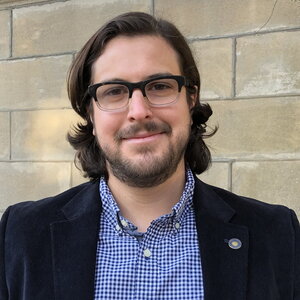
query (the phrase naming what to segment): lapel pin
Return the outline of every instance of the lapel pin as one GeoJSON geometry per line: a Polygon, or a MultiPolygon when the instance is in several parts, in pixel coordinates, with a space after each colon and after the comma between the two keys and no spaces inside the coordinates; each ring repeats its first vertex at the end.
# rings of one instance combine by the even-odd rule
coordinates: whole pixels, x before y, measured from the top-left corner
{"type": "Polygon", "coordinates": [[[233,239],[227,240],[224,241],[227,242],[229,247],[232,249],[240,249],[242,247],[242,243],[241,240],[240,240],[236,238],[231,238],[233,239]]]}

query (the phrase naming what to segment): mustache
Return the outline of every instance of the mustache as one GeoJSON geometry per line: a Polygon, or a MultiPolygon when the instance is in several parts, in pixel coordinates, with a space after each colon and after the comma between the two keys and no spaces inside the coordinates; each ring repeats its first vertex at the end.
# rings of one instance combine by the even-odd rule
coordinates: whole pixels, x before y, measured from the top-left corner
{"type": "Polygon", "coordinates": [[[115,137],[115,140],[118,141],[122,140],[122,139],[131,137],[135,135],[139,132],[142,131],[149,132],[147,133],[157,132],[169,134],[173,131],[170,125],[166,123],[157,123],[153,121],[150,121],[146,123],[140,123],[134,124],[128,127],[118,131],[115,137]]]}

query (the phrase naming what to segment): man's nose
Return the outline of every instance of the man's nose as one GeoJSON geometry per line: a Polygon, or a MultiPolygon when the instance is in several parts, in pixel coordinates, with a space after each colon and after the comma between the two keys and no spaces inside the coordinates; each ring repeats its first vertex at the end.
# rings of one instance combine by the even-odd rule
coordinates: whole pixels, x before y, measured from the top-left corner
{"type": "Polygon", "coordinates": [[[148,101],[146,97],[144,97],[142,91],[139,89],[135,89],[132,94],[132,96],[129,100],[128,117],[131,121],[136,120],[140,120],[153,117],[152,116],[152,111],[148,101]]]}

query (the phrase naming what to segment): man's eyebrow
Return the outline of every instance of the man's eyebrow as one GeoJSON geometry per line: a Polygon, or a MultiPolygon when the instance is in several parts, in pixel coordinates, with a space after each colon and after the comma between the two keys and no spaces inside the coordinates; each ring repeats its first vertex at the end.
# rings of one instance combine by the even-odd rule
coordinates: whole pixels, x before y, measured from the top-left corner
{"type": "Polygon", "coordinates": [[[166,76],[175,75],[169,72],[165,72],[163,73],[157,73],[150,75],[143,79],[145,80],[154,78],[162,76],[166,76]]]}
{"type": "MultiPolygon", "coordinates": [[[[166,76],[175,75],[169,72],[160,72],[162,73],[158,73],[152,74],[143,78],[144,79],[140,81],[151,79],[162,76],[166,76]]],[[[102,83],[109,82],[113,82],[117,81],[124,82],[128,82],[127,80],[120,78],[114,77],[116,78],[110,78],[103,81],[102,82],[102,83]]]]}

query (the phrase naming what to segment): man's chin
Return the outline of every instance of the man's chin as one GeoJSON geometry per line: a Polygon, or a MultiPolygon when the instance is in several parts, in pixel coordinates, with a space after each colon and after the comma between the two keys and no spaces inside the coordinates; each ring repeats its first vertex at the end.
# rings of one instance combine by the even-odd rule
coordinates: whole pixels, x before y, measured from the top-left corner
{"type": "Polygon", "coordinates": [[[170,177],[175,171],[177,167],[170,168],[169,162],[167,163],[168,160],[161,158],[160,159],[147,156],[138,156],[138,155],[133,158],[125,161],[123,159],[121,163],[116,163],[110,164],[110,170],[117,179],[125,183],[130,186],[143,188],[156,186],[162,183],[170,177]]]}

